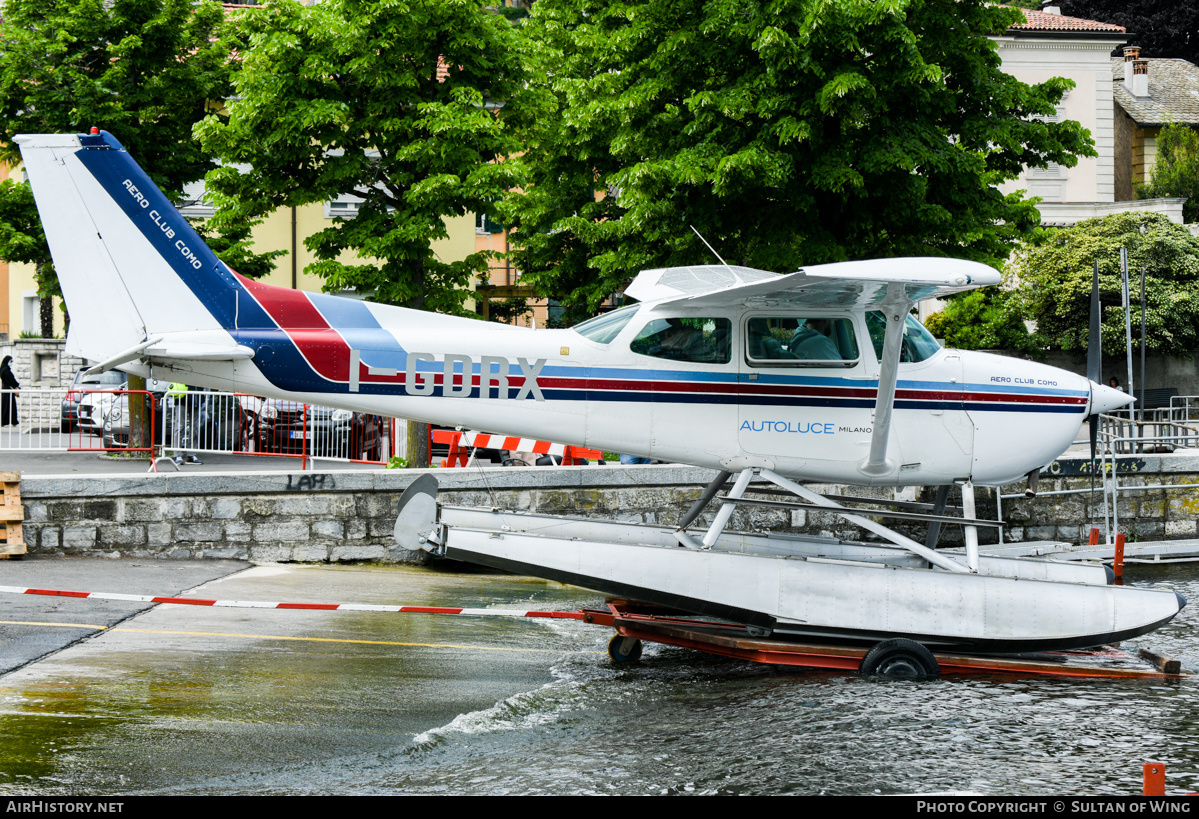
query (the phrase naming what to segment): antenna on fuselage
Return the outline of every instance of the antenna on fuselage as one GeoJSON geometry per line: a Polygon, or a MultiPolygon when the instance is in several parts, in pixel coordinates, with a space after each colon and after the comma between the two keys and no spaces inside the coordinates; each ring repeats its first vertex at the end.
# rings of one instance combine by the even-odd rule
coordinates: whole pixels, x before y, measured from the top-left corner
{"type": "Polygon", "coordinates": [[[690,228],[695,234],[708,248],[717,259],[732,273],[732,269],[724,259],[715,250],[699,232],[693,225],[689,225],[690,228]]]}

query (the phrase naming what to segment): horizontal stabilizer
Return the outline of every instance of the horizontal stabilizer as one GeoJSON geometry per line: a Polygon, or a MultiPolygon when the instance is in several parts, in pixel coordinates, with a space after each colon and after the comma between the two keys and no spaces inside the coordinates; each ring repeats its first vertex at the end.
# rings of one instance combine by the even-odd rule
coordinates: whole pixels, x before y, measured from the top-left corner
{"type": "Polygon", "coordinates": [[[161,342],[146,348],[144,354],[146,358],[157,360],[223,361],[247,360],[254,357],[254,350],[248,346],[237,344],[220,345],[216,344],[177,342],[161,342]]]}

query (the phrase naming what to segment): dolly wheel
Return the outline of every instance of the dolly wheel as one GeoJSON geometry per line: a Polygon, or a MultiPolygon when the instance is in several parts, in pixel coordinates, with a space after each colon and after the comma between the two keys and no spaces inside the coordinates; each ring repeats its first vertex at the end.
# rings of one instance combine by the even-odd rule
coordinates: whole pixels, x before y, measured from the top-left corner
{"type": "Polygon", "coordinates": [[[860,664],[859,672],[863,677],[878,676],[894,679],[921,681],[940,678],[939,666],[933,654],[924,646],[914,641],[903,638],[895,638],[880,642],[868,651],[860,664]]]}
{"type": "Polygon", "coordinates": [[[642,654],[642,642],[636,638],[626,637],[618,634],[611,639],[608,645],[608,652],[612,661],[617,664],[624,664],[637,662],[642,654]]]}

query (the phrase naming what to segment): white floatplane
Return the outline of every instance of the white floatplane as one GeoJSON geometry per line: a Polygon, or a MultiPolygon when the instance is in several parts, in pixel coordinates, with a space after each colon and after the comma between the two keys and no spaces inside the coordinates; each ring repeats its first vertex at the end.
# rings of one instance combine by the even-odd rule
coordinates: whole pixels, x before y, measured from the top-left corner
{"type": "Polygon", "coordinates": [[[416,482],[402,498],[396,536],[407,547],[553,579],[692,613],[726,618],[781,639],[869,642],[900,637],[940,649],[1003,652],[1089,647],[1150,632],[1172,619],[1186,602],[1171,590],[1113,586],[1104,568],[979,554],[973,484],[997,485],[1032,475],[1068,448],[1084,419],[1129,403],[1129,397],[1081,376],[1028,361],[942,348],[909,313],[915,302],[999,283],[998,273],[982,264],[942,258],[904,258],[822,265],[783,275],[724,264],[643,271],[625,292],[639,302],[565,330],[530,330],[270,286],[243,278],[219,261],[113,136],[97,133],[17,136],[72,319],[67,349],[111,368],[217,388],[536,438],[713,468],[718,474],[677,526],[655,526],[441,506],[431,477],[416,482]],[[863,485],[939,487],[936,504],[905,513],[931,522],[929,539],[921,544],[801,484],[800,480],[863,485]],[[832,512],[862,526],[879,540],[870,543],[725,531],[735,506],[753,503],[832,512]],[[936,529],[946,521],[966,526],[964,554],[936,550],[936,529]],[[767,483],[788,501],[745,498],[750,482],[767,483]],[[961,485],[963,518],[945,516],[948,487],[961,485]],[[692,528],[711,502],[718,508],[709,525],[692,528]]]}

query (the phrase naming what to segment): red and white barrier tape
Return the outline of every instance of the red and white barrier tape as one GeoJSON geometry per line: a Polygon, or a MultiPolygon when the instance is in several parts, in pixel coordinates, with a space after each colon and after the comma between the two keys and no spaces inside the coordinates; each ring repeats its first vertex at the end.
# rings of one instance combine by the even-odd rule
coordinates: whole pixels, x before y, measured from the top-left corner
{"type": "Polygon", "coordinates": [[[134,602],[239,608],[339,611],[367,611],[397,613],[449,614],[454,615],[541,618],[582,620],[585,616],[580,612],[507,610],[501,609],[482,609],[455,607],[407,606],[343,603],[337,604],[221,600],[97,592],[92,592],[0,586],[0,594],[26,594],[61,597],[115,600],[134,602]]]}
{"type": "Polygon", "coordinates": [[[462,442],[465,446],[501,450],[525,452],[531,452],[543,455],[554,455],[563,456],[567,445],[533,439],[505,436],[465,430],[462,434],[462,442]]]}

